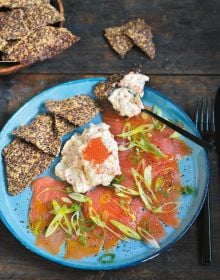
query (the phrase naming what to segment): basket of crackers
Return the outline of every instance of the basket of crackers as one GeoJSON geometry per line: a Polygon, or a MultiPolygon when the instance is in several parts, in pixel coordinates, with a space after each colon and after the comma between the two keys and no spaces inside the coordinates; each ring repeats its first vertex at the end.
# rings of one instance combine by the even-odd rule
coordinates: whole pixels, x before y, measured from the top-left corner
{"type": "Polygon", "coordinates": [[[58,54],[68,48],[79,40],[80,38],[65,28],[63,28],[64,19],[64,8],[61,0],[56,0],[52,1],[48,0],[0,0],[0,75],[7,75],[18,71],[29,66],[38,61],[42,61],[50,58],[58,54]]]}

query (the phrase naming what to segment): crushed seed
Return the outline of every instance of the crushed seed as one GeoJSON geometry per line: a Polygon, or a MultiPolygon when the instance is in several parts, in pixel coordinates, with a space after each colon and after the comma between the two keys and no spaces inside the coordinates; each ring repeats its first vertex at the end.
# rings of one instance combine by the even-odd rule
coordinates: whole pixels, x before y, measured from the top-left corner
{"type": "Polygon", "coordinates": [[[8,183],[8,190],[10,194],[15,195],[19,193],[25,189],[31,183],[34,178],[44,172],[48,168],[54,157],[50,155],[46,154],[37,148],[33,145],[22,140],[17,138],[11,143],[3,150],[4,159],[6,164],[7,177],[8,183]]]}

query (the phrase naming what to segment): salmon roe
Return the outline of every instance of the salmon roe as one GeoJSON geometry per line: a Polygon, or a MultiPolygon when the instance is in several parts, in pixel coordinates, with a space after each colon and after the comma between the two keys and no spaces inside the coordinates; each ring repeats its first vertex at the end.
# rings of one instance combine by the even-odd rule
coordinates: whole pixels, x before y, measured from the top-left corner
{"type": "Polygon", "coordinates": [[[83,154],[83,158],[86,160],[95,162],[96,164],[100,164],[104,162],[109,156],[110,154],[108,150],[104,144],[103,143],[101,137],[97,137],[99,138],[94,138],[90,140],[86,148],[84,149],[83,154]]]}

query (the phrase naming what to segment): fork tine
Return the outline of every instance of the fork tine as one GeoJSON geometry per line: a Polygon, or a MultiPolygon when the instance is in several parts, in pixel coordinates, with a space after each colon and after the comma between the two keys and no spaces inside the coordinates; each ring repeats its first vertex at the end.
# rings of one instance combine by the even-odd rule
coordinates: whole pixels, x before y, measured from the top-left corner
{"type": "Polygon", "coordinates": [[[210,117],[209,114],[210,110],[209,106],[210,106],[208,98],[205,99],[205,106],[204,104],[205,109],[204,107],[205,113],[205,118],[204,116],[205,120],[204,124],[205,132],[206,133],[208,133],[210,128],[210,120],[209,122],[210,117]]]}
{"type": "Polygon", "coordinates": [[[196,108],[195,121],[196,127],[199,128],[199,99],[197,99],[196,104],[196,108]]]}
{"type": "Polygon", "coordinates": [[[200,107],[201,108],[200,117],[200,127],[199,128],[201,133],[203,134],[204,132],[204,100],[202,97],[200,107]]]}
{"type": "Polygon", "coordinates": [[[211,119],[210,123],[211,121],[210,125],[210,129],[212,133],[215,133],[215,106],[214,99],[212,99],[211,102],[211,119]]]}

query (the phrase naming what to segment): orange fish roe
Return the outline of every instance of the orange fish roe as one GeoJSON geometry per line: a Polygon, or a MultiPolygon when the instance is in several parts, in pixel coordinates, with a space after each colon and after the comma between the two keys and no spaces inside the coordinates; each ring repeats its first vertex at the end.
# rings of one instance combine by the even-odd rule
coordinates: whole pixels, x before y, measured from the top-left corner
{"type": "Polygon", "coordinates": [[[104,162],[108,157],[110,153],[109,152],[105,145],[103,143],[101,137],[97,137],[99,138],[94,138],[90,140],[86,148],[84,149],[83,154],[84,159],[86,160],[95,162],[96,164],[100,164],[104,162]]]}

